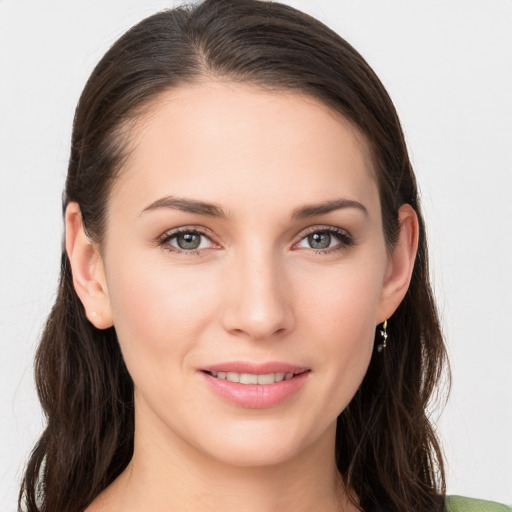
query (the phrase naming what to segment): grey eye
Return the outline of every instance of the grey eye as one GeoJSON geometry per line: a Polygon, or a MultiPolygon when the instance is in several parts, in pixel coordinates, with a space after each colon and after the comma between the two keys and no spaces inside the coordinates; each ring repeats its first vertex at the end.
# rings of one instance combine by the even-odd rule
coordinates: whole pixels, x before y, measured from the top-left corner
{"type": "Polygon", "coordinates": [[[324,232],[316,232],[308,235],[307,237],[307,241],[310,247],[314,249],[325,249],[331,246],[331,234],[324,232]]]}
{"type": "Polygon", "coordinates": [[[212,246],[211,240],[205,235],[199,232],[193,231],[182,231],[168,236],[164,243],[167,244],[176,249],[184,251],[190,251],[207,248],[212,246]]]}
{"type": "Polygon", "coordinates": [[[181,233],[176,236],[176,244],[180,249],[189,250],[197,249],[201,243],[201,235],[194,233],[181,233]]]}
{"type": "Polygon", "coordinates": [[[353,240],[350,235],[336,228],[325,228],[312,231],[304,236],[297,245],[296,247],[308,249],[312,249],[318,252],[329,253],[327,250],[341,249],[353,245],[353,240]]]}

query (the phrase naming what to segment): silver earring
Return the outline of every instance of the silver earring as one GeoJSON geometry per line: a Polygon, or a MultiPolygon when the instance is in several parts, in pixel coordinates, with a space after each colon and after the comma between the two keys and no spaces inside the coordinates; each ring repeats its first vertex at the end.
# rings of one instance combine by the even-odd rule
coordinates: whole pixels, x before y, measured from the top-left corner
{"type": "Polygon", "coordinates": [[[380,331],[380,333],[382,340],[377,346],[377,352],[381,352],[386,348],[387,344],[387,340],[388,336],[387,331],[387,320],[385,320],[380,331]]]}

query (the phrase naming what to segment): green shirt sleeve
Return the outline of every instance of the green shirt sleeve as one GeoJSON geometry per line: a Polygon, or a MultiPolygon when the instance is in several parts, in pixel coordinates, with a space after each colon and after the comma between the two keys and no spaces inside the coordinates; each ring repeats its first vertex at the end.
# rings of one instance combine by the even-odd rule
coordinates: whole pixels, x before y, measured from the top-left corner
{"type": "Polygon", "coordinates": [[[448,496],[446,500],[446,512],[512,512],[512,507],[494,502],[458,496],[448,496]]]}

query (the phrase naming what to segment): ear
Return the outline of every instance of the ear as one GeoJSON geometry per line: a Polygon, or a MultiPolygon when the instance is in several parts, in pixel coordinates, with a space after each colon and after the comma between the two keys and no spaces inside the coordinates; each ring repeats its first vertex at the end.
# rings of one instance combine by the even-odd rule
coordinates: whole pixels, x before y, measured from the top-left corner
{"type": "Polygon", "coordinates": [[[65,217],[65,228],[66,238],[65,243],[66,251],[71,267],[74,288],[84,307],[87,318],[97,329],[105,329],[113,325],[112,313],[102,258],[97,244],[88,237],[84,230],[80,208],[76,202],[70,202],[66,208],[65,217]]]}
{"type": "Polygon", "coordinates": [[[398,240],[394,247],[388,262],[379,305],[378,312],[377,324],[381,323],[391,317],[407,293],[411,279],[418,247],[419,233],[419,223],[415,210],[408,204],[404,204],[399,210],[398,214],[399,230],[398,240]]]}

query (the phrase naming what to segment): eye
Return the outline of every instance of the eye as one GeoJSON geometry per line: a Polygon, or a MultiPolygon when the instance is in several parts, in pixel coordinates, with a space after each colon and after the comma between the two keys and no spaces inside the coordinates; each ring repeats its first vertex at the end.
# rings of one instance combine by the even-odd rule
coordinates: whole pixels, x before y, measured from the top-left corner
{"type": "Polygon", "coordinates": [[[210,238],[200,231],[187,229],[167,233],[161,240],[160,244],[170,250],[181,252],[189,252],[196,251],[213,247],[214,245],[210,238]]]}
{"type": "Polygon", "coordinates": [[[333,228],[327,228],[323,229],[318,229],[311,231],[304,236],[296,246],[300,248],[312,249],[318,252],[322,252],[326,253],[349,246],[353,244],[353,240],[349,234],[341,230],[333,228]]]}

